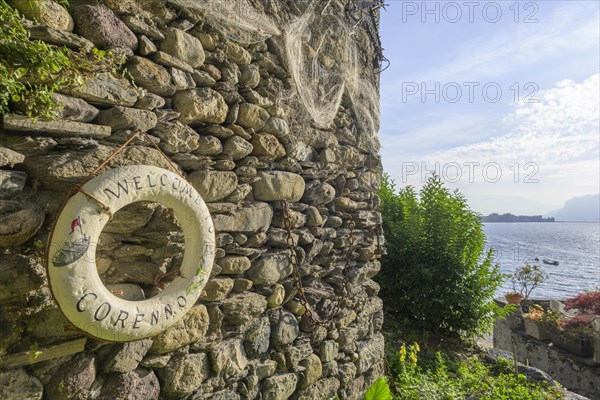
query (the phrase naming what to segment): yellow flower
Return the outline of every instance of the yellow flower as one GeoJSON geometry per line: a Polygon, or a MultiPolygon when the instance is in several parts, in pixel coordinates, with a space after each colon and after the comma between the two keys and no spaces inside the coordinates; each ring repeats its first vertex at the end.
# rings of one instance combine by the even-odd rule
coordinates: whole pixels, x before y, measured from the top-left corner
{"type": "Polygon", "coordinates": [[[418,344],[418,343],[415,342],[413,348],[414,346],[414,350],[417,352],[421,351],[420,350],[420,348],[418,344]]]}
{"type": "Polygon", "coordinates": [[[407,352],[406,349],[405,345],[402,345],[402,346],[399,353],[400,353],[400,361],[403,362],[405,361],[407,352]]]}
{"type": "Polygon", "coordinates": [[[416,365],[417,363],[417,356],[415,352],[411,352],[410,355],[410,359],[413,365],[416,365]]]}

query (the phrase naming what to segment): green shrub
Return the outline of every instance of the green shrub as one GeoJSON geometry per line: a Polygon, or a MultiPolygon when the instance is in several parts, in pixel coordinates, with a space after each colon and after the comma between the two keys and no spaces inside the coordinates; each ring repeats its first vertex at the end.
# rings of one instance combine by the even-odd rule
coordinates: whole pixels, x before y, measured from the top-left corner
{"type": "Polygon", "coordinates": [[[472,336],[488,330],[495,319],[508,312],[500,309],[493,301],[494,294],[501,285],[503,277],[493,259],[492,251],[484,252],[485,240],[480,215],[470,210],[465,197],[457,192],[450,192],[436,176],[430,178],[417,196],[413,188],[409,187],[396,191],[395,184],[387,174],[383,174],[380,191],[382,219],[388,255],[382,259],[382,269],[377,279],[382,288],[382,294],[387,311],[413,321],[419,327],[436,332],[460,334],[464,336],[472,336]]]}
{"type": "Polygon", "coordinates": [[[101,72],[123,73],[120,67],[124,61],[124,57],[97,49],[74,51],[67,48],[50,45],[41,41],[29,40],[29,33],[23,25],[21,15],[4,0],[0,0],[0,114],[16,111],[25,115],[51,118],[55,117],[56,104],[52,99],[52,92],[69,85],[81,84],[85,78],[101,72]]]}
{"type": "Polygon", "coordinates": [[[480,400],[554,400],[563,398],[560,389],[556,387],[549,387],[546,382],[540,383],[529,381],[522,375],[514,375],[510,368],[510,362],[500,359],[497,364],[486,365],[476,356],[468,357],[464,355],[454,358],[444,352],[438,351],[432,354],[418,356],[419,350],[417,343],[407,347],[405,345],[389,360],[394,399],[401,400],[463,400],[471,396],[480,400]]]}

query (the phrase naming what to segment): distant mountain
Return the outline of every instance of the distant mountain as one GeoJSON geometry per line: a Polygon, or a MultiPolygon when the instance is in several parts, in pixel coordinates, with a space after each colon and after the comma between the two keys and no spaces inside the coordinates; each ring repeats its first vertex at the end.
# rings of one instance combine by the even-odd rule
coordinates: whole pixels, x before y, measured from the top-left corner
{"type": "Polygon", "coordinates": [[[573,198],[567,201],[561,209],[551,212],[546,215],[548,217],[553,217],[558,221],[571,221],[594,222],[600,221],[600,194],[589,195],[573,198]]]}
{"type": "Polygon", "coordinates": [[[553,222],[556,220],[552,217],[548,218],[544,218],[540,215],[529,216],[521,215],[517,216],[510,213],[503,214],[501,215],[497,213],[493,213],[489,215],[482,218],[483,222],[553,222]]]}

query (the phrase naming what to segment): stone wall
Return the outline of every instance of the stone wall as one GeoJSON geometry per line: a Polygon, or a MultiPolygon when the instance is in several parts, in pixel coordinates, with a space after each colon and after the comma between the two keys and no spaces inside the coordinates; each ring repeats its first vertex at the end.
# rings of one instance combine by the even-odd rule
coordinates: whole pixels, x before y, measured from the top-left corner
{"type": "MultiPolygon", "coordinates": [[[[376,168],[381,164],[376,139],[378,123],[366,126],[364,120],[377,121],[379,116],[357,98],[357,87],[370,87],[378,94],[377,57],[377,12],[358,1],[317,2],[314,10],[307,1],[251,0],[236,14],[207,14],[230,2],[179,0],[72,0],[68,11],[52,1],[11,1],[25,14],[32,38],[75,49],[96,47],[125,53],[130,78],[101,73],[79,86],[61,88],[55,97],[63,106],[57,121],[31,120],[14,114],[4,115],[0,144],[0,399],[332,399],[359,399],[372,381],[383,374],[382,302],[377,296],[380,287],[371,279],[380,269],[377,233],[381,219],[378,208],[376,168]],[[43,248],[60,204],[72,185],[82,179],[139,128],[148,132],[208,203],[217,233],[217,252],[212,274],[199,301],[180,322],[154,338],[124,344],[104,342],[88,337],[71,325],[60,312],[47,283],[43,248]],[[314,13],[313,42],[328,16],[355,30],[353,35],[328,36],[331,43],[354,40],[358,75],[350,79],[334,54],[320,54],[318,49],[307,47],[303,54],[318,61],[316,72],[327,71],[342,80],[340,103],[328,127],[313,121],[290,71],[292,61],[286,48],[288,27],[307,13],[314,13]],[[280,200],[290,201],[292,234],[308,302],[321,316],[333,311],[337,293],[343,293],[342,272],[348,264],[349,288],[332,323],[327,328],[310,324],[294,283],[280,200]],[[247,15],[263,17],[248,29],[247,15]],[[223,15],[237,22],[228,26],[223,15]]],[[[153,203],[137,203],[120,210],[104,230],[96,247],[97,270],[103,281],[115,295],[133,300],[149,298],[162,290],[155,277],[177,270],[185,247],[181,231],[168,209],[153,203]]],[[[144,164],[170,168],[159,152],[146,142],[135,139],[109,166],[144,164]]],[[[312,90],[317,100],[329,94],[318,84],[312,90]]]]}
{"type": "MultiPolygon", "coordinates": [[[[594,362],[593,358],[582,358],[567,352],[554,346],[550,342],[538,340],[526,335],[521,311],[516,311],[509,318],[495,322],[493,334],[493,347],[515,353],[515,348],[518,361],[542,370],[569,390],[592,399],[600,399],[600,364],[594,362]]],[[[548,304],[549,300],[534,300],[538,304],[548,304]]]]}

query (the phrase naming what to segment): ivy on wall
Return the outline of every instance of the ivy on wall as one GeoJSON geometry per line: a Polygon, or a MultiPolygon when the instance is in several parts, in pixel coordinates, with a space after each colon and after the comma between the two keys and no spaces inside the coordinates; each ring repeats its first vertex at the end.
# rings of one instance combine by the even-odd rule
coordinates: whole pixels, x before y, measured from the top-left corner
{"type": "Polygon", "coordinates": [[[68,48],[51,45],[38,40],[30,40],[28,31],[24,25],[22,16],[4,0],[0,0],[0,114],[15,112],[29,116],[51,119],[55,118],[58,105],[52,100],[52,93],[65,86],[82,84],[85,79],[102,72],[124,73],[121,67],[125,61],[124,57],[111,51],[105,51],[94,48],[75,51],[68,48]]]}

